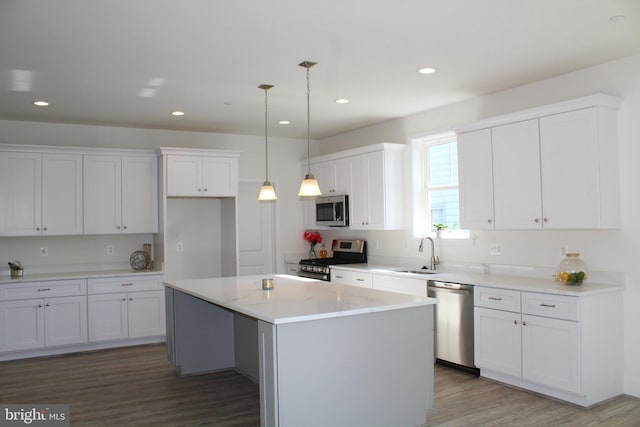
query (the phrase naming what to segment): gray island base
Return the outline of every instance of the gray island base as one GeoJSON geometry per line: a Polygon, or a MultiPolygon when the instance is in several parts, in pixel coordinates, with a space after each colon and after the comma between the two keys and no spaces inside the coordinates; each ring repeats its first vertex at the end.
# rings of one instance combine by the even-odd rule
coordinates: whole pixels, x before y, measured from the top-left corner
{"type": "Polygon", "coordinates": [[[168,356],[180,376],[233,368],[260,382],[261,426],[414,426],[424,424],[433,399],[433,306],[436,300],[286,276],[275,276],[274,290],[262,290],[260,276],[246,276],[166,282],[168,356]]]}

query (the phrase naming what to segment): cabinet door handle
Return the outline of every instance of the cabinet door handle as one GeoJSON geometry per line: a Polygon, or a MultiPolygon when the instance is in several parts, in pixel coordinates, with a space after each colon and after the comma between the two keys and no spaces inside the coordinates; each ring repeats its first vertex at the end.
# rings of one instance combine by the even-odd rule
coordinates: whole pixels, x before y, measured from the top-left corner
{"type": "Polygon", "coordinates": [[[518,321],[516,320],[514,320],[514,324],[517,325],[518,323],[518,321]]]}
{"type": "Polygon", "coordinates": [[[38,307],[41,308],[44,306],[42,304],[38,304],[38,307]]]}
{"type": "Polygon", "coordinates": [[[491,219],[489,219],[487,220],[490,225],[493,221],[492,219],[491,219]]]}
{"type": "Polygon", "coordinates": [[[539,224],[540,220],[539,218],[535,218],[534,220],[537,224],[538,222],[539,224]]]}
{"type": "Polygon", "coordinates": [[[133,283],[122,283],[122,286],[133,286],[133,283]]]}
{"type": "Polygon", "coordinates": [[[45,304],[46,307],[50,307],[50,304],[48,303],[45,304]]]}
{"type": "Polygon", "coordinates": [[[203,190],[200,188],[198,188],[197,191],[200,192],[203,190]]]}
{"type": "Polygon", "coordinates": [[[526,321],[523,321],[522,324],[524,326],[528,325],[527,324],[526,321]]]}
{"type": "Polygon", "coordinates": [[[132,301],[134,299],[130,298],[129,297],[129,301],[132,301]]]}
{"type": "Polygon", "coordinates": [[[543,222],[547,223],[548,222],[548,218],[543,218],[543,222]]]}
{"type": "Polygon", "coordinates": [[[126,224],[124,227],[123,225],[123,229],[126,230],[127,228],[126,224]]]}
{"type": "Polygon", "coordinates": [[[116,226],[116,229],[119,230],[121,229],[121,226],[117,225],[119,226],[116,226]]]}
{"type": "Polygon", "coordinates": [[[43,227],[43,231],[47,231],[47,227],[43,227]]]}
{"type": "Polygon", "coordinates": [[[40,288],[39,287],[38,292],[46,291],[50,291],[50,288],[40,288]]]}
{"type": "Polygon", "coordinates": [[[555,308],[556,306],[555,304],[551,304],[541,303],[540,306],[543,307],[555,308]]]}
{"type": "Polygon", "coordinates": [[[40,228],[38,227],[36,227],[36,231],[40,231],[40,228]]]}
{"type": "Polygon", "coordinates": [[[343,279],[341,278],[345,278],[344,277],[340,275],[336,275],[336,278],[343,279]]]}
{"type": "Polygon", "coordinates": [[[204,191],[206,192],[209,190],[206,188],[204,188],[204,191]]]}
{"type": "Polygon", "coordinates": [[[490,296],[492,297],[488,297],[489,300],[500,301],[503,299],[500,297],[494,297],[490,296]]]}
{"type": "Polygon", "coordinates": [[[360,278],[356,278],[357,281],[364,282],[365,280],[366,279],[360,278]]]}

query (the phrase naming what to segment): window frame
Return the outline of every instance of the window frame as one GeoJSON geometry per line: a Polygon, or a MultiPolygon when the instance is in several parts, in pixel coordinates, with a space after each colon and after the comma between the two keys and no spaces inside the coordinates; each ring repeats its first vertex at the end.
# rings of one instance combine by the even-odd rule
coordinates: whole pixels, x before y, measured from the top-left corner
{"type": "Polygon", "coordinates": [[[413,180],[412,190],[413,210],[412,226],[413,230],[413,237],[418,238],[428,236],[450,239],[466,239],[470,238],[470,234],[468,230],[459,229],[453,230],[445,229],[438,234],[432,227],[431,202],[430,195],[432,191],[437,190],[458,189],[458,197],[459,195],[459,184],[451,184],[434,186],[430,186],[429,150],[430,146],[444,143],[457,142],[457,136],[454,131],[445,132],[417,137],[411,140],[413,180]],[[425,214],[429,220],[425,222],[424,220],[425,214]]]}

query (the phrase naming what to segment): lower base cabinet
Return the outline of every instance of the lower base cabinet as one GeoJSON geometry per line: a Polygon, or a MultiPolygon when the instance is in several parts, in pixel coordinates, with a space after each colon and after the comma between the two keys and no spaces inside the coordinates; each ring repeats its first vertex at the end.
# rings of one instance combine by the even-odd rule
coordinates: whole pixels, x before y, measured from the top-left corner
{"type": "Polygon", "coordinates": [[[89,340],[93,342],[164,335],[166,327],[165,322],[165,312],[164,291],[158,278],[144,279],[125,277],[124,278],[90,279],[88,284],[89,292],[88,300],[89,310],[89,340]],[[131,290],[131,292],[121,292],[124,290],[131,290]]]}
{"type": "Polygon", "coordinates": [[[476,286],[474,296],[475,360],[482,376],[531,390],[583,406],[589,406],[621,394],[623,389],[621,364],[623,348],[622,334],[619,327],[622,323],[622,292],[617,291],[583,296],[573,296],[517,291],[476,286]]]}
{"type": "Polygon", "coordinates": [[[0,352],[13,352],[76,344],[82,344],[87,342],[87,316],[86,279],[65,280],[34,282],[26,282],[22,281],[0,284],[0,352]]]}
{"type": "Polygon", "coordinates": [[[85,296],[71,296],[54,298],[23,300],[0,302],[0,318],[2,322],[0,333],[0,351],[14,351],[35,349],[47,346],[56,346],[87,343],[87,305],[85,296]]]}

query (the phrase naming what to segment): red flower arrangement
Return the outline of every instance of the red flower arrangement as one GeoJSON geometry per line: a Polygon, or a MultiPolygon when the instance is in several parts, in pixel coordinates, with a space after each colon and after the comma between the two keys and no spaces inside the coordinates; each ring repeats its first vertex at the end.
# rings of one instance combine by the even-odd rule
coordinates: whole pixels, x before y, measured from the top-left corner
{"type": "Polygon", "coordinates": [[[305,231],[303,235],[304,239],[308,242],[313,246],[314,246],[319,243],[322,243],[322,238],[321,234],[317,231],[305,231]]]}
{"type": "Polygon", "coordinates": [[[310,247],[309,256],[311,258],[317,258],[317,254],[315,248],[318,243],[322,243],[322,238],[321,234],[317,231],[304,231],[303,237],[306,241],[310,243],[310,247]]]}

